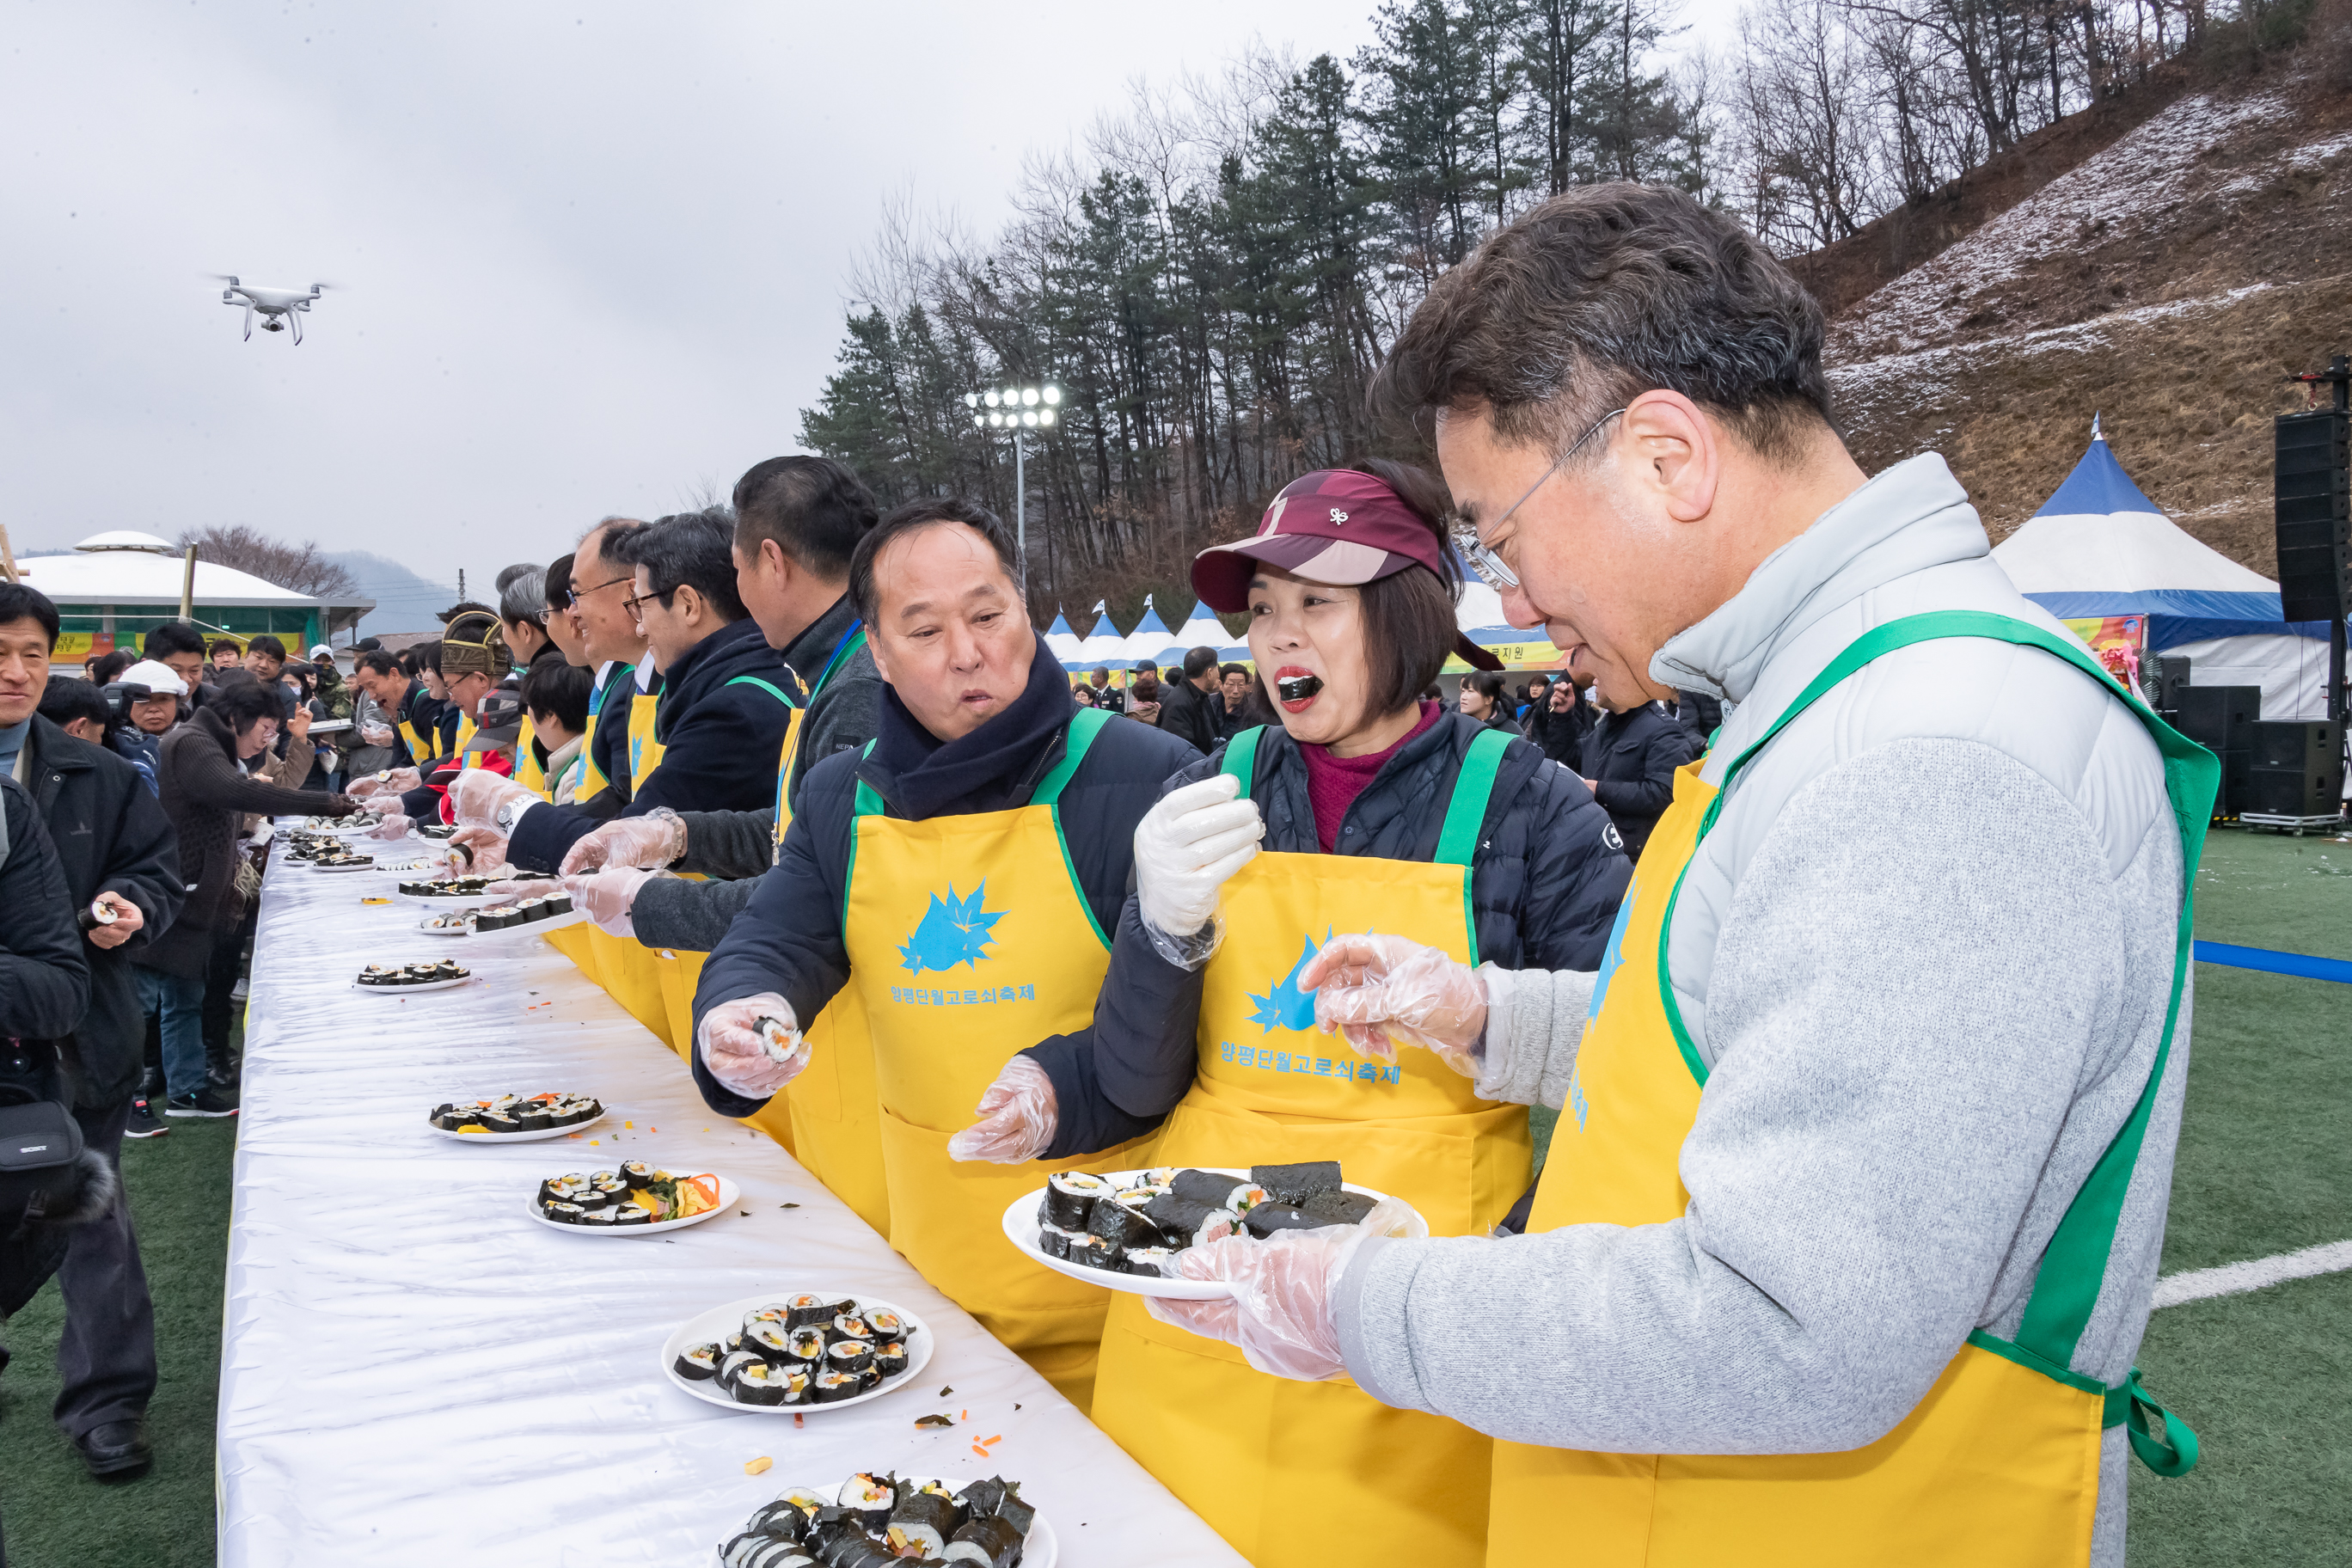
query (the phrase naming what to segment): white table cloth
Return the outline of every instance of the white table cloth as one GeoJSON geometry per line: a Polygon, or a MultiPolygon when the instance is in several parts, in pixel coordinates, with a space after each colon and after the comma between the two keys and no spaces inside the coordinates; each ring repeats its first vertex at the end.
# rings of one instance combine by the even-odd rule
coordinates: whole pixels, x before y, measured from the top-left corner
{"type": "Polygon", "coordinates": [[[228,1567],[698,1564],[784,1485],[833,1483],[857,1470],[1014,1479],[1055,1527],[1063,1564],[1234,1564],[1243,1560],[1026,1365],[945,1299],[770,1139],[708,1110],[682,1063],[536,934],[434,939],[414,930],[428,907],[394,897],[386,873],[328,874],[284,861],[279,850],[265,883],[247,1016],[219,1398],[219,1561],[228,1567]],[[939,1337],[920,1382],[850,1410],[777,1416],[720,1410],[680,1393],[660,1373],[658,1349],[685,1317],[738,1298],[807,1289],[892,1299],[925,1317],[939,1337]],[[616,1166],[627,1159],[734,1178],[744,1195],[729,1214],[657,1238],[573,1235],[533,1224],[525,1208],[542,1175],[616,1166]],[[554,1089],[595,1094],[611,1114],[581,1137],[497,1148],[452,1142],[429,1129],[426,1112],[453,1098],[554,1089]],[[355,990],[362,965],[457,958],[475,975],[464,987],[405,998],[355,990]],[[946,1431],[918,1430],[917,1416],[969,1414],[946,1431]],[[982,1461],[972,1441],[1002,1435],[982,1461]]]}

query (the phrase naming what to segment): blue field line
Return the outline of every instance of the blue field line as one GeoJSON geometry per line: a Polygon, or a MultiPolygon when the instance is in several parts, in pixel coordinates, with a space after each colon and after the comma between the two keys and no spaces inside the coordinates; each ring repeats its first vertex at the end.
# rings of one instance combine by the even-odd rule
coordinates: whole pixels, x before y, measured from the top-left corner
{"type": "Polygon", "coordinates": [[[2260,971],[2352,984],[2352,962],[2202,941],[2193,943],[2193,954],[2197,961],[2260,971]]]}

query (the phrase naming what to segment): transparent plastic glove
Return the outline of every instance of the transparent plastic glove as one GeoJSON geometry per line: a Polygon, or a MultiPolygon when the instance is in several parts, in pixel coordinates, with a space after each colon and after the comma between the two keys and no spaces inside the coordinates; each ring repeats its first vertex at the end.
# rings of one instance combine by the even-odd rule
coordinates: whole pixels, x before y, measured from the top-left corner
{"type": "Polygon", "coordinates": [[[718,1005],[703,1016],[697,1028],[697,1048],[716,1081],[731,1091],[747,1097],[768,1097],[784,1087],[807,1066],[811,1053],[789,1003],[778,994],[764,993],[718,1005]],[[773,1019],[789,1032],[787,1044],[765,1039],[758,1026],[761,1019],[773,1019]]]}
{"type": "Polygon", "coordinates": [[[1487,1011],[1487,988],[1475,969],[1454,961],[1443,952],[1395,935],[1350,934],[1329,941],[1299,975],[1299,989],[1315,993],[1317,1026],[1325,1033],[1340,1032],[1358,1053],[1386,1062],[1396,1059],[1391,1039],[1429,1048],[1464,1077],[1476,1078],[1480,1070],[1487,1011]]]}
{"type": "Polygon", "coordinates": [[[457,825],[469,827],[495,828],[498,810],[510,802],[520,801],[527,805],[539,803],[539,796],[527,786],[487,768],[470,767],[461,770],[448,786],[447,796],[457,825]]]}
{"type": "Polygon", "coordinates": [[[1391,1234],[1426,1234],[1426,1226],[1406,1204],[1384,1199],[1359,1225],[1282,1233],[1263,1240],[1237,1236],[1192,1247],[1178,1254],[1180,1275],[1187,1279],[1223,1280],[1233,1289],[1230,1298],[1201,1301],[1147,1297],[1144,1304],[1151,1316],[1183,1330],[1239,1346],[1254,1369],[1302,1382],[1337,1377],[1345,1370],[1332,1304],[1339,1282],[1358,1249],[1371,1237],[1391,1234]]]}
{"type": "Polygon", "coordinates": [[[466,877],[491,877],[507,868],[508,839],[493,829],[485,827],[461,827],[453,833],[443,850],[446,869],[436,873],[436,879],[451,879],[466,877]]]}
{"type": "Polygon", "coordinates": [[[576,908],[608,934],[622,938],[635,938],[632,910],[635,898],[646,881],[671,874],[638,868],[607,866],[600,871],[567,875],[562,881],[576,908]]]}
{"type": "Polygon", "coordinates": [[[361,727],[360,733],[362,741],[368,745],[377,747],[390,747],[396,738],[396,733],[391,727],[378,723],[371,723],[361,727]]]}
{"type": "Polygon", "coordinates": [[[1050,1076],[1032,1057],[1014,1055],[983,1094],[976,1109],[980,1121],[950,1137],[947,1149],[953,1160],[1018,1164],[1038,1158],[1050,1146],[1058,1124],[1057,1101],[1050,1076]]]}
{"type": "Polygon", "coordinates": [[[561,864],[560,872],[566,877],[601,868],[662,868],[685,856],[687,845],[687,828],[680,816],[666,806],[639,816],[624,816],[608,821],[574,843],[561,864]]]}
{"type": "Polygon", "coordinates": [[[407,837],[414,825],[411,818],[395,811],[385,816],[373,827],[367,830],[367,837],[383,840],[400,840],[407,837]]]}
{"type": "Polygon", "coordinates": [[[1221,885],[1257,854],[1265,826],[1255,801],[1236,800],[1241,781],[1221,773],[1180,788],[1161,799],[1139,823],[1135,835],[1135,860],[1141,920],[1160,954],[1181,967],[1196,970],[1214,950],[1214,941],[1192,942],[1215,917],[1221,885]]]}
{"type": "Polygon", "coordinates": [[[420,787],[422,782],[419,771],[414,767],[391,770],[354,781],[347,793],[355,799],[365,799],[380,794],[391,796],[398,796],[420,787]]]}

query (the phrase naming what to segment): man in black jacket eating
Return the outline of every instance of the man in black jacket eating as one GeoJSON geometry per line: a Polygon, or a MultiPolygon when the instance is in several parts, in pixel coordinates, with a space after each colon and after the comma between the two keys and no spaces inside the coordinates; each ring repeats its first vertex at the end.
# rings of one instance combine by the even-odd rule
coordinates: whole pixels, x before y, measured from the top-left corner
{"type": "Polygon", "coordinates": [[[1580,773],[1622,837],[1625,855],[1637,863],[1653,828],[1672,800],[1674,772],[1700,754],[1705,742],[1657,701],[1644,701],[1622,712],[1609,709],[1604,700],[1601,718],[1582,743],[1580,773]]]}
{"type": "Polygon", "coordinates": [[[86,913],[81,955],[89,972],[88,1009],[60,1043],[85,1144],[115,1169],[118,1191],[103,1216],[63,1231],[64,1247],[44,1261],[58,1273],[66,1308],[55,1417],[94,1476],[122,1479],[145,1471],[151,1460],[141,1424],[157,1380],[152,1309],[130,1212],[120,1192],[120,1149],[130,1118],[146,1111],[139,1094],[145,1019],[129,956],[172,924],[184,891],[173,829],[155,796],[129,763],[98,746],[75,739],[33,711],[61,623],[47,596],[20,584],[0,583],[0,729],[26,724],[16,770],[46,824],[74,906],[86,913]]]}

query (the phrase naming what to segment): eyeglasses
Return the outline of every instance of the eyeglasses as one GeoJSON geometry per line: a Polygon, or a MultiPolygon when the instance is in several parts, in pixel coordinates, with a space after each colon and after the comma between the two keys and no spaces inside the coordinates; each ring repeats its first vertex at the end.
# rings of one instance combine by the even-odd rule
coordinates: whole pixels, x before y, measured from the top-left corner
{"type": "Polygon", "coordinates": [[[585,589],[572,588],[567,590],[567,606],[576,608],[585,595],[615,585],[633,583],[633,576],[608,580],[585,589]]]}
{"type": "MultiPolygon", "coordinates": [[[[1452,543],[1473,572],[1487,585],[1500,591],[1517,588],[1520,582],[1515,571],[1504,561],[1496,551],[1481,541],[1479,529],[1466,519],[1458,519],[1451,530],[1452,543]]],[[[1499,531],[1605,424],[1628,411],[1622,407],[1601,416],[1559,456],[1519,500],[1497,517],[1493,526],[1499,531]]]]}
{"type": "Polygon", "coordinates": [[[669,602],[677,589],[664,591],[652,591],[643,595],[633,594],[623,600],[623,607],[632,619],[641,621],[643,617],[640,606],[646,602],[657,602],[667,610],[669,606],[669,602]]]}

